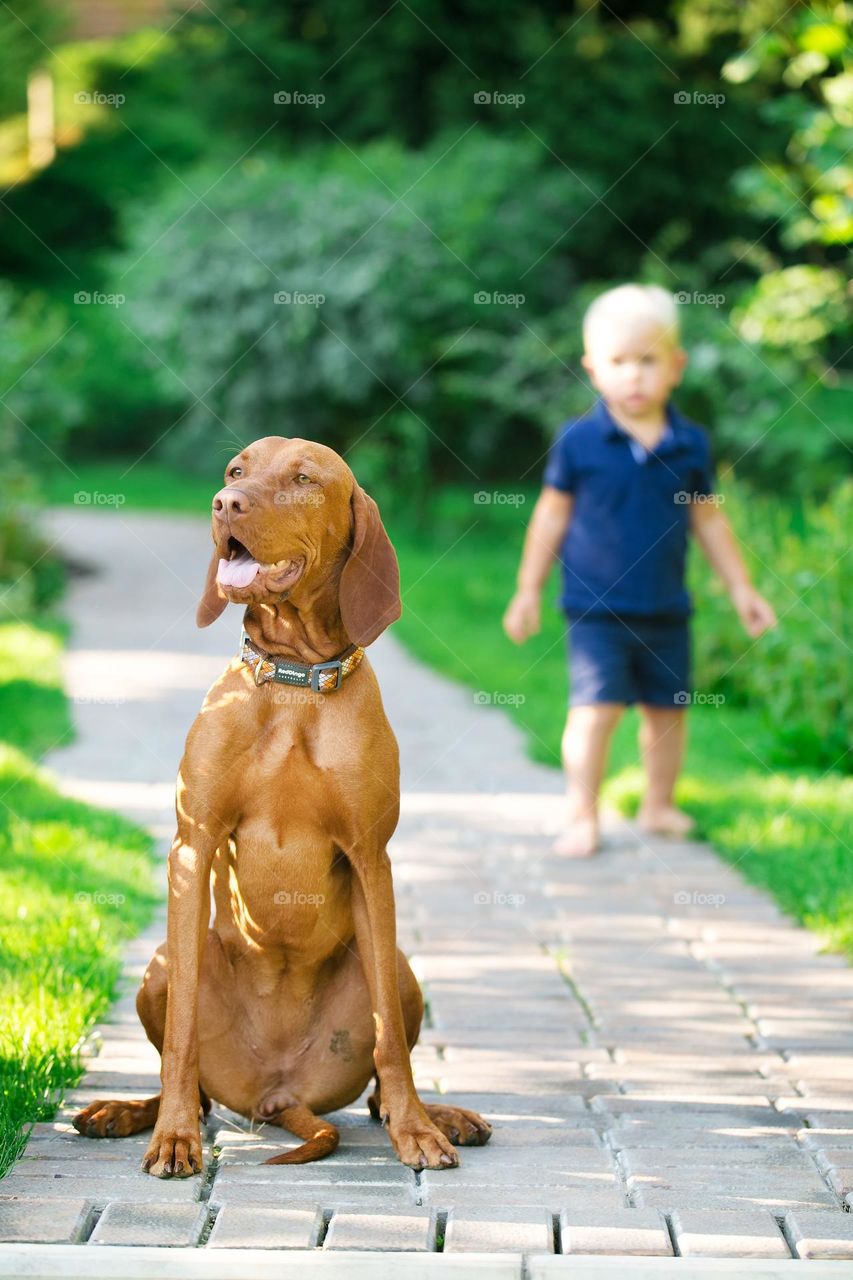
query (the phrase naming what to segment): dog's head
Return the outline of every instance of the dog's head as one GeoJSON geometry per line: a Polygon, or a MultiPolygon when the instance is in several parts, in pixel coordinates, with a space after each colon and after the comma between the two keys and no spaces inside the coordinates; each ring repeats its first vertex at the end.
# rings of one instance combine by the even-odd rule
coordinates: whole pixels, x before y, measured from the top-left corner
{"type": "Polygon", "coordinates": [[[212,525],[214,551],[197,614],[198,626],[207,626],[219,617],[228,602],[242,604],[293,602],[297,607],[339,572],[338,601],[342,623],[351,643],[367,646],[401,615],[399,570],[396,554],[384,528],[377,505],[358,484],[346,462],[333,450],[318,443],[296,438],[268,437],[255,441],[231,460],[225,470],[225,486],[213,498],[212,525]]]}

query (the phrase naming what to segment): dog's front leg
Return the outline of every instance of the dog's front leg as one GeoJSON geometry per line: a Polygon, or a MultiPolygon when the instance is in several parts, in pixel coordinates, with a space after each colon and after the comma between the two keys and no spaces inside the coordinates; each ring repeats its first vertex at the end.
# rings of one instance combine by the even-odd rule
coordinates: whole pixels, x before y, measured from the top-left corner
{"type": "Polygon", "coordinates": [[[381,1116],[400,1161],[414,1168],[445,1168],[459,1164],[457,1152],[452,1144],[430,1119],[415,1090],[402,1012],[398,978],[395,907],[390,859],[383,846],[366,857],[354,852],[349,855],[358,881],[353,885],[353,907],[355,931],[372,1005],[375,1027],[374,1059],[380,1083],[381,1116]]]}
{"type": "Polygon", "coordinates": [[[141,1169],[157,1177],[186,1177],[203,1170],[199,1120],[198,1038],[198,993],[200,966],[210,919],[210,872],[217,841],[202,825],[181,822],[168,858],[168,904],[167,949],[168,987],[165,1033],[161,1057],[162,1094],[156,1125],[141,1169]]]}

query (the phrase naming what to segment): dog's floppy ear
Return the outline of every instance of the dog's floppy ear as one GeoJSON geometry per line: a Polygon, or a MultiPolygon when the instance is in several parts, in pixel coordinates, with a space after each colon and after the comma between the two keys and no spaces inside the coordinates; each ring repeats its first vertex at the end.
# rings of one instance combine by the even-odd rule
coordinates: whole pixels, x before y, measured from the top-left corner
{"type": "Polygon", "coordinates": [[[198,627],[203,628],[214,622],[222,613],[228,603],[227,599],[220,594],[217,584],[217,574],[220,556],[215,547],[208,569],[204,588],[197,608],[196,621],[198,627]]]}
{"type": "Polygon", "coordinates": [[[387,627],[401,616],[400,579],[398,561],[392,544],[384,528],[376,502],[356,483],[352,493],[353,540],[350,554],[341,573],[339,593],[339,604],[342,621],[351,643],[363,646],[371,644],[387,627]]]}

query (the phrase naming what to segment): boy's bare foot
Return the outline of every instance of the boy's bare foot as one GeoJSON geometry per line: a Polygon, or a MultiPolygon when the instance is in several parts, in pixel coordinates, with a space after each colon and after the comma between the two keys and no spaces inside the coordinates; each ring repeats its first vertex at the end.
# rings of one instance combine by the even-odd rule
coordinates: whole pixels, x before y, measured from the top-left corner
{"type": "Polygon", "coordinates": [[[637,824],[643,830],[651,834],[659,834],[684,837],[689,834],[695,826],[694,820],[685,813],[672,806],[652,807],[641,808],[637,816],[637,824]]]}
{"type": "Polygon", "coordinates": [[[570,819],[568,828],[554,841],[551,851],[556,854],[571,857],[589,857],[599,849],[599,836],[598,821],[595,816],[570,819]]]}

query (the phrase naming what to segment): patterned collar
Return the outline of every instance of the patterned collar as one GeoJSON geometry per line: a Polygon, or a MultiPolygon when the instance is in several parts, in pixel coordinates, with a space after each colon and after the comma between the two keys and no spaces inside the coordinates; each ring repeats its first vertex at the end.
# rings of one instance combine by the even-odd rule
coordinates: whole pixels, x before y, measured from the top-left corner
{"type": "Polygon", "coordinates": [[[240,658],[253,672],[256,685],[271,681],[298,687],[309,687],[316,692],[331,692],[341,687],[342,681],[358,667],[365,653],[364,648],[352,644],[336,658],[328,661],[306,664],[277,655],[265,653],[252,643],[243,628],[241,633],[240,658]]]}

